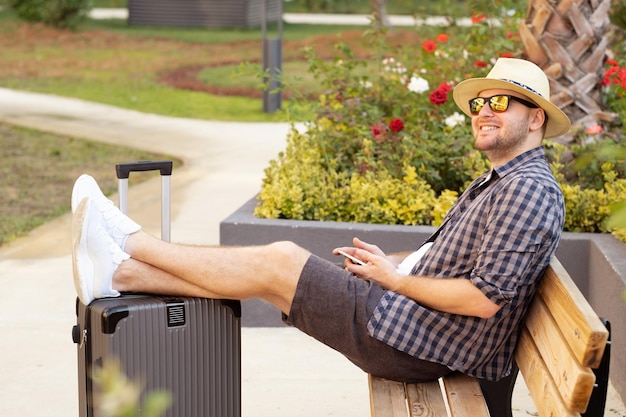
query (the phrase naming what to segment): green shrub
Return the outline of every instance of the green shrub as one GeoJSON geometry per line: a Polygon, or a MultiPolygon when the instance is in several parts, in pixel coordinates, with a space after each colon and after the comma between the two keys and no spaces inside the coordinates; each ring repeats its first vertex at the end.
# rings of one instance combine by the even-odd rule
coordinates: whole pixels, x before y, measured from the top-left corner
{"type": "Polygon", "coordinates": [[[323,149],[316,140],[319,136],[299,133],[295,129],[290,135],[287,150],[279,156],[278,160],[272,161],[267,169],[263,187],[260,197],[264,202],[257,210],[257,216],[269,218],[312,219],[316,220],[403,224],[430,224],[442,217],[451,206],[456,198],[456,193],[445,192],[437,199],[433,190],[428,183],[418,176],[414,166],[404,165],[402,174],[395,175],[385,169],[360,172],[337,169],[341,161],[325,158],[323,149]]]}
{"type": "MultiPolygon", "coordinates": [[[[371,30],[366,33],[372,49],[371,58],[358,59],[347,44],[337,44],[335,59],[329,62],[318,58],[312,49],[306,51],[311,71],[325,91],[314,104],[315,120],[291,131],[286,149],[266,170],[256,215],[260,217],[397,224],[418,224],[437,225],[445,213],[472,179],[488,169],[488,162],[482,154],[474,150],[469,119],[458,110],[451,97],[451,88],[467,77],[483,76],[498,56],[520,56],[522,47],[508,14],[498,16],[505,24],[501,26],[489,26],[483,13],[473,15],[474,25],[468,30],[446,28],[431,40],[403,31],[389,32],[371,30]]],[[[552,167],[564,190],[567,211],[566,230],[595,232],[620,231],[606,223],[612,205],[626,198],[623,158],[612,152],[599,153],[608,143],[622,148],[623,133],[614,125],[615,131],[599,133],[596,128],[577,132],[576,143],[567,153],[579,158],[565,164],[564,149],[558,145],[547,146],[552,167]],[[598,157],[584,166],[576,164],[591,151],[598,157]]]]}
{"type": "Polygon", "coordinates": [[[92,6],[92,0],[7,0],[8,4],[15,12],[19,18],[31,22],[41,22],[48,25],[61,28],[75,29],[80,22],[86,17],[88,12],[92,6]]]}

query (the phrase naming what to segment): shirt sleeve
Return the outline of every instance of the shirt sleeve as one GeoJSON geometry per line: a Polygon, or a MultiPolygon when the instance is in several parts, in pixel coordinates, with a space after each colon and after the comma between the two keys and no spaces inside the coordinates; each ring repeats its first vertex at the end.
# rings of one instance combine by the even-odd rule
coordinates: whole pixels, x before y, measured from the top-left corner
{"type": "Polygon", "coordinates": [[[555,225],[559,224],[559,204],[541,182],[529,177],[517,177],[508,182],[499,192],[493,194],[489,212],[485,214],[487,218],[485,229],[476,264],[469,279],[492,301],[498,305],[508,304],[518,294],[521,286],[532,285],[539,274],[535,273],[535,267],[538,254],[543,246],[551,243],[555,230],[555,225]]]}

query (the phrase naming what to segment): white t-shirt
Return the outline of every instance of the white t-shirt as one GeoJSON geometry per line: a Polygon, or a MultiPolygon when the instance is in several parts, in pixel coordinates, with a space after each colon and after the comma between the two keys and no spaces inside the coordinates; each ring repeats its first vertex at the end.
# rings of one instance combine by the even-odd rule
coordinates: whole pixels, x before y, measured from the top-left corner
{"type": "Polygon", "coordinates": [[[416,251],[407,256],[397,267],[396,270],[399,274],[404,275],[409,275],[413,268],[430,248],[434,242],[428,242],[424,244],[416,251]]]}

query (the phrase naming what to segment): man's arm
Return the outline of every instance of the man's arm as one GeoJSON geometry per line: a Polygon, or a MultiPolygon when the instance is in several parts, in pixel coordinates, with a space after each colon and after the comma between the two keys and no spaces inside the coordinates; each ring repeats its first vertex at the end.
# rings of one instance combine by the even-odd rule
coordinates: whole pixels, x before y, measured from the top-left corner
{"type": "Polygon", "coordinates": [[[366,262],[365,266],[356,265],[347,259],[345,263],[347,270],[364,279],[369,279],[376,282],[384,288],[400,293],[430,308],[449,313],[487,318],[491,317],[499,311],[501,307],[489,300],[473,283],[466,279],[444,279],[410,275],[401,275],[395,269],[410,252],[386,255],[378,246],[353,238],[354,248],[345,247],[335,249],[334,253],[341,249],[366,262]]]}
{"type": "Polygon", "coordinates": [[[399,285],[395,291],[413,299],[419,303],[430,308],[454,314],[473,316],[484,318],[490,318],[498,312],[501,307],[494,303],[488,298],[473,283],[466,279],[438,279],[426,277],[408,275],[410,276],[402,276],[396,281],[399,285]]]}
{"type": "Polygon", "coordinates": [[[456,279],[434,278],[410,275],[401,275],[396,272],[394,264],[387,257],[378,255],[363,249],[355,248],[353,254],[368,264],[364,266],[352,264],[347,264],[346,269],[363,279],[369,279],[388,289],[406,296],[427,307],[448,313],[488,318],[496,314],[501,307],[493,302],[469,280],[460,278],[456,279]]]}

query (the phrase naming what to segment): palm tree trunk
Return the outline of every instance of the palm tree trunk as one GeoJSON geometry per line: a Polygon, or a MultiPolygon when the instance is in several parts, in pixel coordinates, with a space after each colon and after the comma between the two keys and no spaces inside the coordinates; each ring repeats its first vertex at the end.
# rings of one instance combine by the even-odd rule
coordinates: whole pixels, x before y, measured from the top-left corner
{"type": "Polygon", "coordinates": [[[528,5],[527,20],[520,23],[520,33],[524,46],[526,58],[543,68],[550,80],[552,96],[551,100],[569,116],[573,123],[573,131],[555,140],[568,145],[574,140],[574,131],[592,124],[609,124],[616,116],[605,112],[602,105],[600,93],[600,84],[603,74],[603,66],[609,45],[610,31],[609,11],[612,0],[562,0],[558,1],[538,0],[529,0],[528,5]]]}

